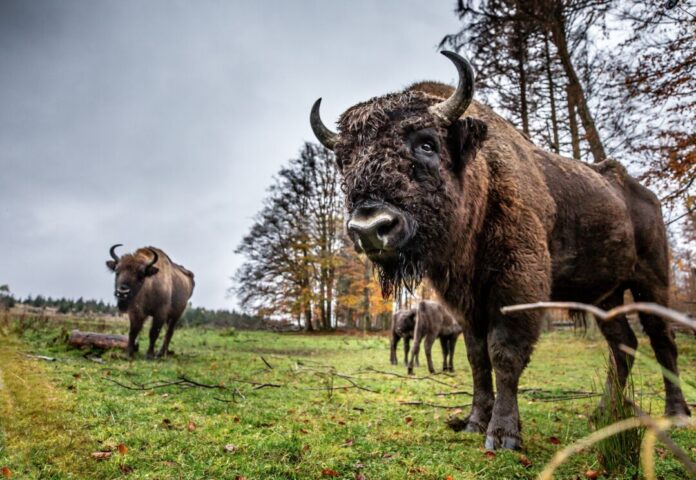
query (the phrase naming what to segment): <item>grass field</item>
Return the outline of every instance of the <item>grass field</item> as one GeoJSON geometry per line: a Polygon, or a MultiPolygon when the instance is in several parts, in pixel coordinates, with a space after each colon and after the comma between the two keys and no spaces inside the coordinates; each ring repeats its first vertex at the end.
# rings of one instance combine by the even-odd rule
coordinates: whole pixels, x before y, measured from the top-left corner
{"type": "MultiPolygon", "coordinates": [[[[437,394],[471,390],[470,374],[461,340],[455,360],[456,374],[424,378],[427,370],[422,366],[413,380],[371,370],[405,374],[405,367],[388,365],[388,338],[379,336],[307,335],[185,329],[177,332],[172,343],[175,356],[162,361],[124,360],[116,353],[103,354],[103,365],[85,357],[84,353],[66,348],[58,328],[0,334],[0,464],[5,476],[21,479],[114,479],[242,479],[334,478],[399,479],[501,479],[534,478],[556,450],[590,433],[587,420],[597,398],[543,401],[570,391],[596,391],[605,374],[607,348],[602,340],[580,339],[567,332],[544,335],[522,380],[520,401],[525,451],[485,454],[482,435],[454,433],[443,424],[449,414],[465,414],[471,398],[464,394],[442,396],[437,394]],[[176,382],[184,378],[208,387],[185,383],[152,388],[162,382],[176,382]],[[46,355],[58,359],[52,363],[25,355],[46,355]],[[401,402],[423,402],[431,405],[405,405],[401,402]]],[[[661,414],[662,381],[653,366],[637,361],[633,379],[643,408],[661,414]]],[[[585,478],[586,470],[599,470],[596,450],[572,457],[560,470],[556,478],[585,478]]],[[[680,336],[680,365],[684,378],[696,378],[696,343],[693,337],[680,336]]],[[[658,446],[657,478],[686,479],[685,471],[670,454],[658,446]]],[[[670,432],[676,443],[696,457],[696,431],[681,429],[670,432]]],[[[645,339],[641,339],[641,352],[650,355],[645,339]]],[[[438,366],[441,361],[439,345],[433,354],[438,366]]],[[[687,390],[688,401],[694,403],[696,392],[687,390]]],[[[635,470],[621,478],[634,478],[635,470]]]]}

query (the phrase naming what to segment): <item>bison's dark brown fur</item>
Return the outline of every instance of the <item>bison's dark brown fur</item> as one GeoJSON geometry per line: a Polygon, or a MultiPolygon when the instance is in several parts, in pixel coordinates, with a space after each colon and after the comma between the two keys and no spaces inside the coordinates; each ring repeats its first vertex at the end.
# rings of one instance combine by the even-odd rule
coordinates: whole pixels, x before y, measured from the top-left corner
{"type": "Polygon", "coordinates": [[[149,335],[150,341],[146,357],[153,358],[156,341],[162,328],[166,322],[167,330],[157,357],[166,356],[171,339],[177,322],[183,313],[192,294],[194,286],[194,277],[193,273],[172,261],[165,252],[157,248],[151,247],[140,248],[136,252],[118,257],[115,253],[116,244],[111,250],[112,259],[106,262],[108,268],[115,272],[115,294],[119,310],[128,313],[130,322],[129,338],[127,351],[129,358],[133,356],[137,337],[147,317],[152,317],[152,323],[149,335]]]}
{"type": "MultiPolygon", "coordinates": [[[[416,318],[417,308],[398,310],[392,317],[390,351],[390,361],[393,366],[398,364],[396,352],[400,339],[404,339],[404,363],[408,365],[408,358],[410,347],[410,342],[414,335],[414,331],[416,323],[416,318]]],[[[418,365],[418,359],[416,355],[415,361],[418,365]]]]}
{"type": "Polygon", "coordinates": [[[462,332],[462,328],[450,313],[440,304],[430,301],[422,301],[418,304],[414,337],[414,345],[411,359],[408,365],[408,373],[413,374],[414,359],[420,352],[420,344],[423,339],[428,368],[430,373],[435,373],[431,355],[432,346],[436,339],[440,339],[443,355],[443,371],[453,371],[453,357],[458,336],[462,332]]]}
{"type": "MultiPolygon", "coordinates": [[[[473,408],[463,423],[465,430],[485,432],[487,448],[518,448],[521,441],[517,398],[518,382],[540,333],[542,312],[528,311],[511,316],[501,315],[501,306],[547,300],[574,300],[611,308],[622,303],[624,290],[630,289],[635,299],[667,305],[669,282],[667,241],[658,199],[612,160],[592,167],[539,149],[501,117],[479,102],[466,103],[453,115],[440,115],[443,100],[454,91],[443,84],[424,82],[400,92],[376,98],[349,108],[340,118],[338,135],[332,133],[318,121],[318,102],[313,110],[312,125],[320,140],[335,151],[342,172],[350,234],[355,242],[379,267],[385,292],[397,285],[415,283],[425,274],[450,310],[461,319],[474,383],[473,408]],[[495,371],[496,395],[491,372],[495,371]]],[[[677,374],[677,350],[670,327],[661,318],[641,314],[641,321],[661,366],[677,374]]],[[[620,350],[621,343],[636,348],[637,340],[625,318],[600,325],[610,346],[620,382],[624,384],[632,359],[620,350]]],[[[669,414],[690,414],[680,388],[665,378],[665,412],[669,414]]],[[[460,92],[465,91],[470,99],[472,90],[466,84],[466,61],[448,52],[460,71],[460,92]]]]}

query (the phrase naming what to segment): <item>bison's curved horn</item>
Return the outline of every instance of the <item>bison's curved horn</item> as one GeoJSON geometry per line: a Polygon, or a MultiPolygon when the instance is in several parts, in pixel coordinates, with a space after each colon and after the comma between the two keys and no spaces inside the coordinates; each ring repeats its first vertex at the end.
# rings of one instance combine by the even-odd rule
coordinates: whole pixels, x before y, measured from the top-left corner
{"type": "Polygon", "coordinates": [[[321,120],[319,111],[322,98],[318,98],[311,109],[310,122],[313,132],[319,141],[328,149],[333,150],[334,147],[339,137],[339,135],[326,127],[321,120]]]}
{"type": "Polygon", "coordinates": [[[157,252],[153,249],[152,248],[148,248],[149,251],[153,254],[153,258],[151,262],[146,266],[146,270],[155,265],[158,260],[158,256],[157,252]]]}
{"type": "Polygon", "coordinates": [[[475,73],[470,63],[463,57],[456,53],[449,51],[440,52],[454,63],[459,73],[459,82],[456,91],[446,100],[430,107],[429,111],[449,125],[456,121],[463,114],[473,98],[475,73]]]}
{"type": "Polygon", "coordinates": [[[120,257],[115,253],[115,249],[122,246],[122,244],[116,244],[112,246],[109,251],[110,255],[115,262],[118,263],[120,259],[120,257]]]}

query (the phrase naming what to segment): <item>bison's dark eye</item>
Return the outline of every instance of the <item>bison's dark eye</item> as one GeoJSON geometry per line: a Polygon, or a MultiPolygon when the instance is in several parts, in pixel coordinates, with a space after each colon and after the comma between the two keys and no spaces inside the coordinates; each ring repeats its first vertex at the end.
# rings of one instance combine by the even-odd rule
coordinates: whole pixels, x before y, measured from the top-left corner
{"type": "Polygon", "coordinates": [[[430,142],[426,141],[419,145],[419,147],[420,151],[426,154],[430,154],[433,153],[435,149],[433,144],[430,142]]]}

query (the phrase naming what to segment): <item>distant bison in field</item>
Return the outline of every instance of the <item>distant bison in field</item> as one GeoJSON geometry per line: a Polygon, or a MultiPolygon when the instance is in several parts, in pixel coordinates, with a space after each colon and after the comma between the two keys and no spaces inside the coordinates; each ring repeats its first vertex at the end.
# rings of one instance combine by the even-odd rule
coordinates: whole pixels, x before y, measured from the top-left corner
{"type": "MultiPolygon", "coordinates": [[[[408,358],[410,347],[410,341],[413,339],[416,320],[416,308],[398,310],[392,317],[390,351],[390,361],[393,366],[398,364],[396,349],[401,338],[404,340],[404,363],[408,365],[408,358]]],[[[418,357],[415,358],[416,365],[418,365],[418,357]]]]}
{"type": "Polygon", "coordinates": [[[416,310],[416,319],[414,331],[414,345],[411,358],[408,364],[408,373],[413,374],[414,359],[420,352],[420,344],[424,339],[424,346],[429,372],[435,373],[431,355],[433,342],[439,337],[443,355],[443,371],[453,371],[453,357],[458,336],[462,332],[462,328],[450,313],[441,305],[432,301],[421,301],[416,310]]]}
{"type": "Polygon", "coordinates": [[[135,342],[147,317],[152,316],[152,323],[149,335],[150,340],[146,358],[154,358],[155,343],[163,326],[167,324],[166,334],[157,356],[161,357],[167,355],[170,342],[177,322],[183,313],[192,294],[194,286],[194,276],[192,272],[172,261],[165,252],[157,248],[151,247],[140,248],[136,252],[119,257],[114,250],[122,245],[118,244],[111,247],[110,252],[112,259],[106,262],[107,267],[116,274],[114,294],[117,300],[117,306],[121,312],[128,312],[130,323],[129,337],[127,353],[132,359],[135,349],[135,342]]]}
{"type": "MultiPolygon", "coordinates": [[[[521,444],[517,393],[520,378],[540,333],[543,312],[530,310],[506,317],[500,310],[503,306],[555,299],[591,303],[606,309],[622,304],[624,291],[630,289],[635,299],[668,305],[669,273],[666,235],[658,198],[629,175],[621,165],[611,160],[593,166],[543,151],[491,109],[473,100],[474,72],[467,60],[452,52],[443,52],[455,65],[460,75],[457,89],[435,82],[421,82],[401,91],[359,103],[340,115],[338,134],[322,124],[317,100],[309,118],[317,138],[335,153],[343,178],[348,231],[357,249],[366,253],[378,267],[383,293],[388,294],[401,284],[411,288],[427,275],[443,301],[461,321],[473,376],[474,392],[472,413],[458,425],[468,431],[486,432],[486,448],[518,448],[521,444]],[[492,370],[495,374],[496,390],[494,395],[492,370]]],[[[640,319],[661,366],[677,375],[677,348],[669,325],[659,317],[641,313],[640,319]]],[[[619,346],[637,347],[637,340],[625,318],[599,324],[612,351],[620,385],[624,385],[633,360],[619,346]]],[[[679,385],[665,378],[665,414],[690,414],[679,385]]]]}

